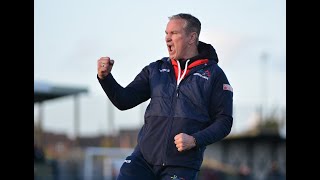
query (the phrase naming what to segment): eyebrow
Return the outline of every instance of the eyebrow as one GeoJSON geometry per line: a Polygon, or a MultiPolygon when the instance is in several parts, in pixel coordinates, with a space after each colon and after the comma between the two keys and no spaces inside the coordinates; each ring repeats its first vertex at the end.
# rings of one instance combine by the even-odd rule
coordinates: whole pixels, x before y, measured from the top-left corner
{"type": "MultiPolygon", "coordinates": [[[[169,32],[173,33],[177,33],[181,31],[174,30],[169,32]]],[[[165,29],[165,33],[167,34],[168,33],[165,29]]]]}

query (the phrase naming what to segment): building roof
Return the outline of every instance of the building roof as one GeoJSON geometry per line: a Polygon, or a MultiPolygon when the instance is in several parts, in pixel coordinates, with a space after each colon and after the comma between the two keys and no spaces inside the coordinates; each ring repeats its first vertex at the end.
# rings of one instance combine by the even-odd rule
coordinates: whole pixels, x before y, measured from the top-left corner
{"type": "Polygon", "coordinates": [[[88,91],[88,89],[84,87],[67,86],[57,85],[51,83],[36,81],[34,81],[34,103],[40,102],[44,101],[61,97],[66,96],[74,95],[82,93],[87,93],[88,91]]]}

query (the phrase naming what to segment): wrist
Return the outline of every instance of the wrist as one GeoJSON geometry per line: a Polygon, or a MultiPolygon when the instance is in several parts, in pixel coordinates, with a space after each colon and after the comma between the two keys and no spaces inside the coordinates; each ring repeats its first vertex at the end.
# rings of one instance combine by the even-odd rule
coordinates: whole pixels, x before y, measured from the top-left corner
{"type": "Polygon", "coordinates": [[[197,142],[195,138],[196,137],[191,136],[193,137],[193,142],[195,148],[197,146],[197,142]]]}
{"type": "Polygon", "coordinates": [[[97,75],[100,80],[104,80],[107,76],[109,73],[106,75],[105,74],[99,75],[100,74],[97,75]]]}

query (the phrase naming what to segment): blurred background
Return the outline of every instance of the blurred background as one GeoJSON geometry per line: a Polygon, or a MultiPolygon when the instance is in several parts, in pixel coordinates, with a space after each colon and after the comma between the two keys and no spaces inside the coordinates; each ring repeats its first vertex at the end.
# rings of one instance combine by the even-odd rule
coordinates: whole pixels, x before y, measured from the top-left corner
{"type": "Polygon", "coordinates": [[[129,84],[145,65],[168,55],[165,42],[165,29],[169,16],[179,13],[189,13],[199,18],[202,24],[200,40],[213,45],[219,57],[219,64],[225,72],[234,90],[234,124],[230,135],[223,140],[207,147],[199,180],[234,179],[285,179],[286,175],[286,0],[224,0],[173,1],[163,0],[158,2],[142,0],[137,1],[81,0],[34,0],[34,175],[34,179],[77,180],[114,180],[125,157],[130,154],[136,143],[137,134],[144,121],[143,116],[149,101],[127,111],[120,111],[112,105],[103,91],[96,77],[96,62],[102,56],[108,56],[116,61],[112,71],[113,75],[122,86],[129,84]]]}

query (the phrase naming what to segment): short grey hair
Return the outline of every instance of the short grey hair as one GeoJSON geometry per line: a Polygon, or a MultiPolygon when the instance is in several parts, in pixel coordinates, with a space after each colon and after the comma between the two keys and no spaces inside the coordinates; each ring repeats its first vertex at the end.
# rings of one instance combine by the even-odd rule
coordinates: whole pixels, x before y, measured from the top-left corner
{"type": "Polygon", "coordinates": [[[196,32],[198,36],[197,39],[198,39],[200,34],[201,28],[201,23],[198,18],[195,17],[190,14],[184,13],[178,13],[180,14],[173,15],[169,17],[169,20],[178,19],[182,19],[186,21],[185,29],[187,33],[196,32]]]}

